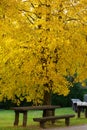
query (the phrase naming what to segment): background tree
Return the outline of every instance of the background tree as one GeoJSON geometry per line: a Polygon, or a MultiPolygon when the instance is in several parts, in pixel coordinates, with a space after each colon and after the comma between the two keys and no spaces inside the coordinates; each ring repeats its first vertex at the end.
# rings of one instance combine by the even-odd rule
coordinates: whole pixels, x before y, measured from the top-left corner
{"type": "Polygon", "coordinates": [[[72,75],[77,72],[77,76],[76,80],[83,82],[87,77],[86,73],[87,69],[87,15],[87,4],[86,0],[80,0],[76,1],[72,0],[57,0],[59,1],[53,0],[7,0],[2,0],[0,3],[0,35],[0,62],[1,60],[0,67],[0,99],[6,98],[7,99],[11,99],[18,103],[26,98],[28,102],[32,101],[37,104],[51,104],[51,94],[54,93],[66,95],[69,93],[69,86],[70,86],[65,77],[67,75],[72,75]]]}

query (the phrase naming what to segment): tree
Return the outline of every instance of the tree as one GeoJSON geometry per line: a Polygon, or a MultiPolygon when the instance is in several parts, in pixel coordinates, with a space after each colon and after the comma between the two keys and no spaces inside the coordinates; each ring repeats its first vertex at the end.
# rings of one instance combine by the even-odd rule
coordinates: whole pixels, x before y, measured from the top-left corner
{"type": "Polygon", "coordinates": [[[87,4],[86,0],[77,0],[79,1],[71,0],[7,0],[2,0],[0,3],[0,24],[1,28],[0,33],[0,62],[1,60],[0,67],[0,99],[11,99],[18,103],[26,98],[28,101],[32,101],[36,104],[51,104],[50,99],[52,93],[67,95],[69,92],[69,84],[65,77],[67,75],[72,75],[77,72],[77,81],[84,81],[86,77],[87,65],[87,25],[87,4]]]}

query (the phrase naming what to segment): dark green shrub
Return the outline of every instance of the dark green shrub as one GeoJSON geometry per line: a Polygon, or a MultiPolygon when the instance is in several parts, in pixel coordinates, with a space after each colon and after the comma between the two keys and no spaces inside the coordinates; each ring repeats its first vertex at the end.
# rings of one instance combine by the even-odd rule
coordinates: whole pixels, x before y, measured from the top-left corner
{"type": "Polygon", "coordinates": [[[70,87],[70,93],[66,96],[54,94],[52,96],[52,105],[60,105],[62,107],[66,107],[71,106],[71,99],[74,98],[78,98],[83,101],[84,94],[87,93],[87,89],[83,89],[81,85],[81,83],[77,82],[78,83],[73,83],[73,87],[70,87]]]}

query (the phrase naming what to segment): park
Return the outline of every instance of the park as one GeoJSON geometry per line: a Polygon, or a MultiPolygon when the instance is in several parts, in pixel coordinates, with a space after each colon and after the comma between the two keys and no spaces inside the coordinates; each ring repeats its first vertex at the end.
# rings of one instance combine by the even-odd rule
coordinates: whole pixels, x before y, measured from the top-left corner
{"type": "Polygon", "coordinates": [[[84,94],[87,94],[87,4],[86,0],[23,0],[1,0],[0,3],[0,103],[2,103],[6,106],[0,109],[0,130],[10,130],[8,129],[19,130],[38,130],[45,127],[66,127],[70,126],[77,125],[87,124],[86,120],[87,116],[87,108],[86,101],[84,101],[84,94]],[[77,99],[79,99],[79,102],[73,102],[77,99]],[[76,105],[76,109],[74,111],[73,106],[76,105]],[[10,101],[10,106],[8,105],[10,101]]]}

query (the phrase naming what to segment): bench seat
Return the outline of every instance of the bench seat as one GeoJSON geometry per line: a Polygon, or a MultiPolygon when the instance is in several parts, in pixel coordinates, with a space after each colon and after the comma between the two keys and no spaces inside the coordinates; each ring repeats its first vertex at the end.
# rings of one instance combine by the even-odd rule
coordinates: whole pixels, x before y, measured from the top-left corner
{"type": "Polygon", "coordinates": [[[67,114],[67,115],[53,116],[43,117],[37,118],[33,118],[34,121],[39,122],[40,122],[40,127],[44,128],[44,126],[45,122],[50,121],[53,123],[55,122],[55,120],[61,119],[65,119],[65,123],[68,127],[70,123],[70,118],[72,118],[76,116],[73,114],[67,114]]]}

